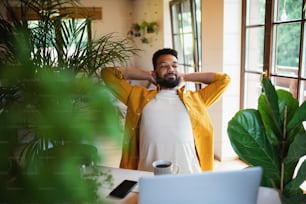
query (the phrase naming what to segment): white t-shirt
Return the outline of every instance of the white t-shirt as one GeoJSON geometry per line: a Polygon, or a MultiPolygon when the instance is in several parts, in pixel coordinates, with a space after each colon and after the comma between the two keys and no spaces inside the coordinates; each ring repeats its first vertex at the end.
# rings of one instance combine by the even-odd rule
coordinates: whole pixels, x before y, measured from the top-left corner
{"type": "Polygon", "coordinates": [[[144,108],[141,119],[140,126],[140,142],[139,153],[140,157],[138,170],[153,171],[152,164],[153,161],[161,159],[171,161],[179,167],[179,173],[193,173],[201,171],[196,154],[191,122],[187,110],[177,94],[177,90],[161,90],[144,108]]]}

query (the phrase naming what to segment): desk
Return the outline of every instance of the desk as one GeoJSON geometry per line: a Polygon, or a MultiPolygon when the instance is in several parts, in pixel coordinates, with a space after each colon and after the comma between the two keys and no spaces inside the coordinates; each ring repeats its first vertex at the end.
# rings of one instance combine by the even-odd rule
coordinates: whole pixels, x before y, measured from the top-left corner
{"type": "MultiPolygon", "coordinates": [[[[104,172],[108,172],[112,175],[113,181],[113,185],[111,186],[105,186],[103,185],[99,188],[98,193],[102,198],[105,198],[113,203],[128,204],[137,204],[138,202],[138,185],[136,185],[132,191],[123,199],[107,198],[108,194],[125,179],[131,180],[138,181],[140,177],[150,176],[154,176],[153,172],[142,171],[136,170],[123,169],[119,168],[107,167],[100,166],[99,169],[100,170],[104,172]]],[[[98,182],[103,182],[103,177],[99,178],[98,176],[98,182]]]]}
{"type": "MultiPolygon", "coordinates": [[[[138,202],[138,190],[137,186],[123,199],[107,198],[108,194],[125,179],[139,181],[139,178],[149,176],[154,176],[153,172],[149,172],[136,170],[123,169],[119,168],[108,167],[104,167],[100,166],[102,167],[98,167],[100,171],[107,172],[112,175],[113,181],[113,185],[111,186],[101,186],[98,191],[98,194],[107,201],[110,201],[110,203],[119,204],[137,204],[138,202]]],[[[277,191],[269,189],[267,189],[264,187],[260,187],[259,189],[258,200],[257,204],[281,204],[277,191]]],[[[98,181],[103,182],[103,178],[102,177],[98,177],[98,181]]]]}

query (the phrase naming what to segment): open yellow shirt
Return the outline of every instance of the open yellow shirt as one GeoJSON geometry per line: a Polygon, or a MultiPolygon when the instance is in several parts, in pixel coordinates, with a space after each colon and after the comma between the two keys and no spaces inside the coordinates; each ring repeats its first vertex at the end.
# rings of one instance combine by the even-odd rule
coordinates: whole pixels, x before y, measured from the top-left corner
{"type": "MultiPolygon", "coordinates": [[[[114,95],[128,107],[126,115],[125,131],[123,143],[122,156],[120,164],[120,168],[137,169],[139,156],[139,122],[144,106],[158,93],[159,89],[153,90],[149,90],[142,86],[133,86],[123,78],[123,76],[120,70],[115,68],[104,68],[101,72],[101,76],[106,85],[108,86],[114,95]]],[[[213,140],[213,128],[207,109],[211,105],[219,99],[230,82],[230,77],[224,73],[217,73],[210,84],[199,90],[195,91],[190,91],[184,92],[184,86],[178,92],[180,99],[183,101],[190,116],[195,142],[196,150],[200,165],[202,170],[212,170],[213,168],[214,155],[213,140]]]]}

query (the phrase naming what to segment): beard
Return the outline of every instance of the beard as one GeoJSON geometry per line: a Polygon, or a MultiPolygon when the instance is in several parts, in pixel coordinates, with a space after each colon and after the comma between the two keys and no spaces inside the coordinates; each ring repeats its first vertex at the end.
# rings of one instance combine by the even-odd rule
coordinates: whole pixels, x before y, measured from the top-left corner
{"type": "Polygon", "coordinates": [[[165,79],[157,76],[156,79],[157,85],[158,83],[161,87],[168,88],[173,88],[179,85],[179,84],[181,80],[181,78],[179,77],[174,78],[176,79],[171,78],[169,79],[165,79]]]}

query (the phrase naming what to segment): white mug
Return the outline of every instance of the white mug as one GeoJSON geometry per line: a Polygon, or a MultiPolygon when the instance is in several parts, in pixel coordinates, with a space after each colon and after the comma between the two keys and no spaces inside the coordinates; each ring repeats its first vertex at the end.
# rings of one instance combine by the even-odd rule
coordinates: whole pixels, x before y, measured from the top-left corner
{"type": "Polygon", "coordinates": [[[152,164],[154,171],[154,175],[159,175],[170,174],[174,174],[178,173],[178,166],[173,164],[171,161],[165,160],[157,160],[152,163],[152,164]]]}

